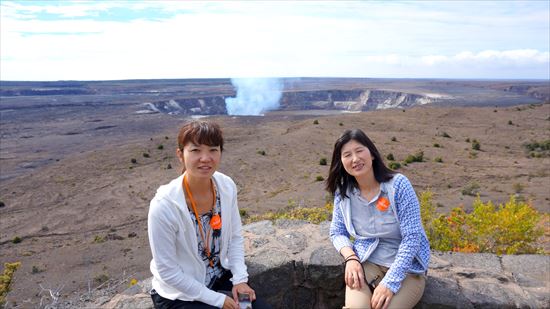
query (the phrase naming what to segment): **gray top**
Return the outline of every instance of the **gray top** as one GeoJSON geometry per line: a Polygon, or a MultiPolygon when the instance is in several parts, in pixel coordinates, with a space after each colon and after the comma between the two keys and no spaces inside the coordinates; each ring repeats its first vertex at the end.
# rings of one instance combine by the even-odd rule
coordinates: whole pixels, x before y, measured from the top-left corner
{"type": "Polygon", "coordinates": [[[355,189],[350,196],[351,212],[351,217],[353,226],[357,234],[364,237],[374,237],[379,238],[379,243],[367,260],[380,266],[390,267],[394,260],[402,239],[399,225],[396,214],[394,212],[392,207],[388,207],[386,211],[379,210],[376,206],[379,198],[384,197],[389,199],[387,189],[381,185],[381,191],[370,201],[365,200],[360,194],[359,190],[355,189]]]}

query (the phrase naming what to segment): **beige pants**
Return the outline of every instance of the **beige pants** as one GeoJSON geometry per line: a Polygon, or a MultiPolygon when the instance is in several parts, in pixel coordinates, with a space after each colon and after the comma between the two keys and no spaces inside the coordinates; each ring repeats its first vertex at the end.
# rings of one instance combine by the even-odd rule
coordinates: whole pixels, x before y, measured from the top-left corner
{"type": "MultiPolygon", "coordinates": [[[[401,287],[397,293],[390,299],[389,309],[398,309],[413,308],[421,298],[423,294],[425,286],[425,276],[423,275],[407,274],[401,285],[401,287]]],[[[351,289],[346,285],[345,305],[342,309],[371,309],[370,301],[371,301],[372,294],[368,286],[365,284],[361,290],[351,289]]],[[[368,262],[364,262],[363,265],[367,282],[370,282],[379,275],[379,279],[375,281],[378,284],[385,275],[388,269],[389,268],[381,266],[368,262]]]]}

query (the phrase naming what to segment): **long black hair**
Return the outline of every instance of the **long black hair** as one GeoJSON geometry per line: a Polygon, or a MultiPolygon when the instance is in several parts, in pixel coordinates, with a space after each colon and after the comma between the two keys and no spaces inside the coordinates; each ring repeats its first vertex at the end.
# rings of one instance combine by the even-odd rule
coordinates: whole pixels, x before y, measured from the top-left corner
{"type": "Polygon", "coordinates": [[[373,158],[372,165],[375,179],[380,183],[387,181],[393,178],[395,172],[390,169],[385,165],[381,156],[374,144],[362,130],[358,129],[354,129],[350,130],[346,130],[339,139],[335,142],[329,174],[329,175],[326,181],[326,190],[334,195],[338,190],[343,197],[347,197],[347,190],[351,188],[358,188],[358,184],[354,176],[352,176],[345,170],[341,160],[341,151],[343,146],[350,141],[354,140],[365,146],[369,149],[370,153],[373,158]]]}

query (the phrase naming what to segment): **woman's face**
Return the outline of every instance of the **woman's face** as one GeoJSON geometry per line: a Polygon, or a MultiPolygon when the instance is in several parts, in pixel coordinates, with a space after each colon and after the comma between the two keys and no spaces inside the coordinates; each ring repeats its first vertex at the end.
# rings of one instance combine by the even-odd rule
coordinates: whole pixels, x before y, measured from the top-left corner
{"type": "Polygon", "coordinates": [[[210,178],[218,168],[221,160],[221,151],[220,146],[196,145],[190,141],[184,147],[183,152],[178,149],[177,154],[180,161],[185,167],[186,171],[191,177],[206,178],[210,178]]]}
{"type": "Polygon", "coordinates": [[[368,148],[364,145],[355,140],[351,140],[343,145],[341,151],[341,161],[346,172],[352,176],[357,177],[367,175],[373,172],[372,168],[372,164],[373,158],[368,148]]]}

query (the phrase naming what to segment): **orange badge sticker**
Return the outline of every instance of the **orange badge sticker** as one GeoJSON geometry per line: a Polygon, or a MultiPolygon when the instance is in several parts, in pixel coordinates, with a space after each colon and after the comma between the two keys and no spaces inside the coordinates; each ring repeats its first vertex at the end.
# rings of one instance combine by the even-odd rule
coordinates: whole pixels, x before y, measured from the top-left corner
{"type": "Polygon", "coordinates": [[[388,199],[384,197],[380,197],[377,202],[376,206],[379,211],[387,211],[390,205],[390,203],[388,199]]]}
{"type": "Polygon", "coordinates": [[[213,215],[210,221],[210,226],[213,228],[211,229],[217,230],[221,229],[222,225],[221,220],[221,218],[219,214],[214,214],[216,215],[213,215]]]}

